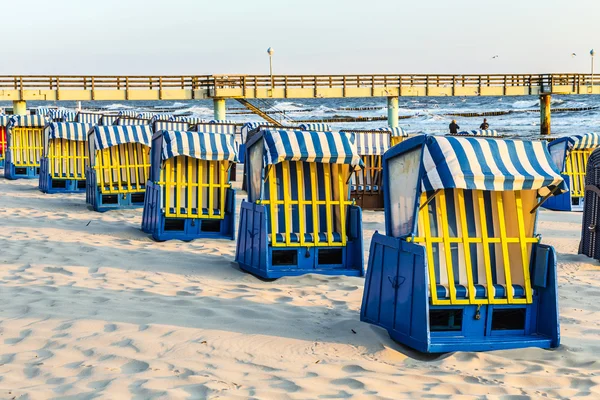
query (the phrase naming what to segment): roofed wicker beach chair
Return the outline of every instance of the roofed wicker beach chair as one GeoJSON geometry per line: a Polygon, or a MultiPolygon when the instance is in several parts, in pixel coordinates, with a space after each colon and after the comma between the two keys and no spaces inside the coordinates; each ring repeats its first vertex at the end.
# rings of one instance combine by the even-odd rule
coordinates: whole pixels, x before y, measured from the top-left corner
{"type": "MultiPolygon", "coordinates": [[[[237,161],[237,152],[233,135],[229,134],[163,130],[154,135],[151,156],[151,173],[146,195],[142,224],[142,229],[159,241],[175,239],[187,241],[199,238],[221,238],[234,239],[235,209],[235,191],[231,187],[229,174],[231,165],[237,161]]],[[[170,122],[178,125],[182,122],[170,122]]]]}
{"type": "Polygon", "coordinates": [[[404,131],[400,128],[380,128],[376,130],[344,130],[341,132],[352,133],[355,135],[355,141],[358,153],[364,164],[364,169],[355,172],[352,176],[350,183],[350,194],[351,198],[356,200],[356,204],[364,210],[380,210],[384,207],[382,183],[382,156],[391,146],[392,141],[399,143],[404,137],[404,131]]]}
{"type": "Polygon", "coordinates": [[[148,125],[129,125],[125,126],[112,125],[108,126],[95,126],[88,132],[89,160],[86,170],[86,202],[92,206],[95,211],[105,211],[122,208],[136,208],[143,207],[146,189],[146,183],[149,177],[150,167],[149,155],[152,136],[152,128],[148,125]]]}
{"type": "Polygon", "coordinates": [[[41,157],[43,148],[44,128],[48,121],[45,117],[37,115],[15,115],[10,118],[6,128],[6,159],[5,163],[4,174],[7,179],[38,179],[39,175],[41,157]]]}
{"type": "Polygon", "coordinates": [[[360,320],[384,327],[393,339],[422,352],[476,351],[528,347],[552,348],[559,345],[558,299],[556,273],[556,254],[552,247],[541,243],[535,230],[538,207],[548,196],[568,189],[553,163],[544,143],[540,142],[470,137],[449,137],[421,135],[405,141],[386,152],[383,161],[386,234],[375,233],[372,238],[360,320]]]}
{"type": "Polygon", "coordinates": [[[246,149],[248,201],[243,201],[241,207],[236,259],[242,269],[264,278],[275,278],[312,273],[339,275],[363,276],[362,210],[350,201],[348,182],[352,174],[364,166],[356,151],[353,134],[345,133],[274,129],[263,129],[248,140],[246,149]]]}
{"type": "Polygon", "coordinates": [[[8,124],[11,116],[9,115],[0,114],[0,168],[5,168],[5,161],[7,148],[6,137],[6,128],[8,124]]]}
{"type": "Polygon", "coordinates": [[[587,162],[590,155],[594,149],[600,146],[600,134],[594,133],[589,133],[582,135],[575,135],[554,140],[548,144],[548,149],[552,157],[552,159],[559,169],[569,188],[568,192],[548,200],[545,204],[545,208],[558,211],[583,211],[584,205],[585,179],[587,162]]]}
{"type": "Polygon", "coordinates": [[[87,134],[93,125],[73,122],[53,122],[46,127],[44,137],[44,146],[40,165],[39,188],[43,193],[69,193],[86,192],[85,170],[88,160],[87,134]]]}
{"type": "Polygon", "coordinates": [[[600,149],[596,149],[590,154],[587,164],[585,179],[584,207],[582,221],[582,228],[581,239],[579,249],[579,254],[584,254],[589,257],[600,260],[600,237],[599,233],[600,229],[600,149]]]}
{"type": "Polygon", "coordinates": [[[75,122],[88,124],[95,125],[100,125],[103,115],[98,113],[82,112],[78,112],[75,118],[75,122]]]}

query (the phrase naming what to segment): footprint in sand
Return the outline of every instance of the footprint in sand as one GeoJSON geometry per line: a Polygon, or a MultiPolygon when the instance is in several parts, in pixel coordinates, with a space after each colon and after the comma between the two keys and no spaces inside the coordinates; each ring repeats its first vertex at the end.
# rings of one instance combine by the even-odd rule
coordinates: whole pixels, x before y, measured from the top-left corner
{"type": "Polygon", "coordinates": [[[68,276],[72,276],[74,274],[73,273],[61,267],[46,267],[42,270],[45,272],[52,273],[56,273],[63,274],[68,276]]]}
{"type": "Polygon", "coordinates": [[[341,379],[336,379],[331,381],[332,384],[342,386],[346,386],[352,389],[358,390],[364,388],[364,384],[361,382],[355,379],[349,378],[343,378],[341,379]]]}
{"type": "Polygon", "coordinates": [[[113,332],[117,330],[117,326],[114,324],[106,324],[104,327],[104,332],[109,332],[107,333],[113,332]]]}
{"type": "Polygon", "coordinates": [[[5,344],[14,345],[19,343],[31,335],[32,331],[31,329],[26,329],[28,330],[22,330],[20,333],[18,338],[13,338],[5,339],[4,342],[5,344]]]}
{"type": "Polygon", "coordinates": [[[149,367],[149,364],[145,362],[137,360],[132,360],[121,367],[121,372],[128,374],[132,374],[139,373],[146,371],[149,367]]]}

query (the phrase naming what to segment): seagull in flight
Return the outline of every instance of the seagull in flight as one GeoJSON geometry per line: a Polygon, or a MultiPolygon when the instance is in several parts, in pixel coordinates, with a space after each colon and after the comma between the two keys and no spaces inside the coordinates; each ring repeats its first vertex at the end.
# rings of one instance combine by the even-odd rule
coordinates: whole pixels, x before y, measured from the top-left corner
{"type": "Polygon", "coordinates": [[[491,58],[494,59],[495,59],[499,57],[500,56],[496,55],[491,58]]]}
{"type": "Polygon", "coordinates": [[[573,57],[577,56],[576,53],[572,53],[571,56],[573,57]]]}

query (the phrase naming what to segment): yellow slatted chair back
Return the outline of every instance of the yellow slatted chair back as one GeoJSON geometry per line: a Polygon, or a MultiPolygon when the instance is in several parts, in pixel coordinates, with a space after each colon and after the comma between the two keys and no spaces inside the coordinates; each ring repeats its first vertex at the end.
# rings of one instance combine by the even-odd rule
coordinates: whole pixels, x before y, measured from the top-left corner
{"type": "Polygon", "coordinates": [[[364,169],[355,172],[351,179],[352,185],[356,186],[355,190],[361,192],[366,192],[373,193],[382,191],[381,183],[383,170],[382,165],[382,155],[364,155],[360,157],[365,165],[364,169]]]}
{"type": "Polygon", "coordinates": [[[418,236],[408,239],[425,246],[430,286],[430,302],[435,305],[480,304],[528,304],[532,302],[532,291],[529,274],[532,246],[539,241],[534,235],[535,215],[530,213],[537,201],[536,191],[492,191],[447,189],[422,195],[418,223],[418,236]],[[517,298],[511,289],[512,285],[523,287],[523,295],[517,298]],[[494,285],[504,286],[503,296],[496,296],[494,285]],[[466,289],[466,295],[458,296],[457,291],[461,286],[466,289]],[[438,288],[444,288],[447,295],[438,296],[438,288]]]}
{"type": "Polygon", "coordinates": [[[77,179],[81,180],[85,179],[85,168],[88,158],[88,147],[86,142],[71,140],[62,138],[58,139],[50,139],[48,145],[48,157],[50,176],[54,179],[77,179]]]}
{"type": "Polygon", "coordinates": [[[575,149],[570,151],[565,161],[565,171],[562,173],[570,178],[570,191],[572,197],[584,197],[585,193],[585,177],[588,160],[594,149],[575,149]]]}
{"type": "Polygon", "coordinates": [[[149,176],[150,166],[149,157],[150,147],[139,143],[124,143],[118,145],[95,151],[95,158],[96,162],[94,168],[96,169],[98,186],[103,194],[116,194],[135,193],[145,191],[145,186],[149,176]]]}
{"type": "Polygon", "coordinates": [[[11,134],[11,142],[12,160],[15,166],[22,167],[39,167],[43,148],[43,143],[44,127],[17,127],[12,127],[11,134]]]}
{"type": "Polygon", "coordinates": [[[201,160],[186,156],[179,156],[166,160],[161,171],[161,178],[159,183],[163,188],[165,217],[184,218],[220,219],[225,218],[225,210],[226,190],[231,187],[228,176],[231,163],[227,161],[215,161],[201,160]]]}
{"type": "Polygon", "coordinates": [[[7,147],[6,140],[6,128],[2,126],[0,126],[0,160],[4,160],[7,147]]]}
{"type": "Polygon", "coordinates": [[[286,161],[268,167],[265,182],[265,192],[260,203],[267,206],[270,240],[272,247],[300,246],[304,247],[325,246],[345,246],[347,241],[346,229],[347,207],[353,203],[349,200],[348,183],[350,171],[347,165],[295,161],[286,161]]]}

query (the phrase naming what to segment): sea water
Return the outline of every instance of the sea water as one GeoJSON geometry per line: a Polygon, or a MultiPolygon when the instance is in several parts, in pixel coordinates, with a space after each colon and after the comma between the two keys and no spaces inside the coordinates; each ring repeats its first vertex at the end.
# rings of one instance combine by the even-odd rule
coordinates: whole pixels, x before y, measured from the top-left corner
{"type": "MultiPolygon", "coordinates": [[[[399,125],[411,134],[429,133],[434,134],[447,133],[450,120],[455,119],[462,130],[479,129],[483,116],[468,117],[454,116],[450,114],[469,113],[502,112],[508,114],[486,117],[491,128],[504,135],[531,136],[539,135],[540,124],[539,99],[535,96],[519,96],[517,97],[399,97],[399,125]]],[[[299,121],[349,117],[387,117],[386,98],[363,98],[359,99],[345,98],[343,99],[282,99],[262,100],[255,102],[261,109],[276,112],[271,116],[280,120],[281,112],[285,111],[286,122],[292,124],[299,121]],[[350,110],[346,108],[359,108],[362,110],[350,110]]],[[[551,106],[553,110],[551,128],[553,137],[600,131],[600,96],[586,95],[553,95],[551,106]],[[591,108],[591,110],[560,112],[560,109],[591,108]]],[[[156,111],[162,113],[188,114],[212,120],[213,115],[212,100],[194,100],[192,101],[133,101],[120,103],[106,102],[82,102],[82,108],[110,112],[122,110],[156,111]]],[[[260,117],[246,112],[242,105],[233,100],[227,100],[228,111],[227,119],[243,122],[250,121],[261,121],[260,117]]],[[[332,129],[372,129],[388,125],[385,120],[363,122],[331,122],[332,129]]],[[[29,108],[55,106],[75,109],[76,102],[38,102],[32,101],[27,103],[29,108]]],[[[0,107],[9,107],[13,104],[0,101],[0,107]]]]}

